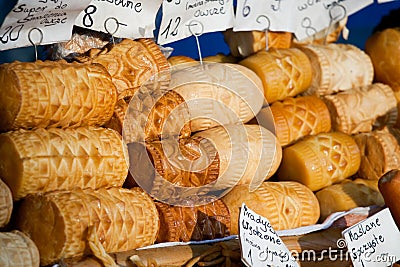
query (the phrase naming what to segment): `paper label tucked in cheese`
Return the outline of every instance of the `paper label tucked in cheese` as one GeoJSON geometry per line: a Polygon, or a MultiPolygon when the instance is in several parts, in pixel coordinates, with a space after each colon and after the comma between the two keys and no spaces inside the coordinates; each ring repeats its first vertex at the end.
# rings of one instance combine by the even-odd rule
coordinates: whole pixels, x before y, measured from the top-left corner
{"type": "Polygon", "coordinates": [[[388,208],[386,208],[380,212],[358,223],[347,229],[342,233],[346,241],[349,252],[354,266],[357,267],[365,267],[369,266],[373,267],[386,266],[390,266],[400,259],[400,248],[399,243],[400,237],[400,233],[394,221],[388,208]]]}
{"type": "Polygon", "coordinates": [[[233,27],[234,13],[232,0],[168,0],[163,2],[162,8],[163,14],[158,36],[158,44],[164,44],[173,42],[195,35],[199,35],[210,32],[223,31],[229,28],[233,27]]]}
{"type": "Polygon", "coordinates": [[[75,22],[75,24],[81,27],[112,34],[115,37],[136,39],[137,38],[154,38],[153,32],[155,28],[155,18],[162,1],[163,0],[142,0],[130,1],[106,0],[92,0],[92,2],[80,13],[75,22]]]}
{"type": "Polygon", "coordinates": [[[241,209],[239,219],[239,236],[242,254],[242,261],[248,266],[275,266],[298,267],[298,264],[293,257],[291,253],[280,238],[267,219],[251,210],[243,202],[241,209]]]}
{"type": "Polygon", "coordinates": [[[72,33],[72,29],[76,18],[81,11],[89,4],[90,0],[82,0],[78,1],[68,0],[19,0],[4,20],[0,30],[0,50],[4,50],[34,45],[42,45],[60,42],[70,40],[72,33]]]}

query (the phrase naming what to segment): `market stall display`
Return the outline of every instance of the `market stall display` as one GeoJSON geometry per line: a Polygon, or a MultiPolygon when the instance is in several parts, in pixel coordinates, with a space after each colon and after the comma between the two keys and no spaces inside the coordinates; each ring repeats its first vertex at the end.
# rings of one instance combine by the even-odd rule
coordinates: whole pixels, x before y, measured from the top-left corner
{"type": "MultiPolygon", "coordinates": [[[[398,223],[398,173],[400,169],[399,98],[395,58],[398,52],[390,40],[398,42],[398,29],[375,33],[367,42],[365,52],[355,46],[335,43],[347,20],[347,16],[310,39],[299,41],[292,32],[264,31],[235,32],[231,30],[224,31],[224,37],[231,50],[229,54],[218,54],[203,58],[198,60],[184,56],[169,56],[168,51],[150,38],[128,39],[102,34],[96,37],[87,30],[57,48],[66,51],[44,61],[7,63],[0,65],[0,182],[0,229],[0,265],[17,266],[21,260],[28,266],[63,264],[67,266],[133,266],[242,266],[240,241],[234,236],[239,234],[239,215],[242,204],[268,219],[273,229],[279,232],[285,245],[296,253],[312,248],[323,259],[318,266],[337,266],[322,254],[328,246],[347,254],[347,248],[338,244],[341,231],[388,205],[398,223]],[[348,212],[354,208],[368,206],[362,214],[348,212]],[[336,211],[344,214],[338,221],[330,222],[336,211]],[[201,241],[205,243],[171,244],[167,242],[201,241]],[[330,224],[318,229],[327,220],[330,224]]],[[[315,264],[298,259],[301,267],[315,264]]]]}

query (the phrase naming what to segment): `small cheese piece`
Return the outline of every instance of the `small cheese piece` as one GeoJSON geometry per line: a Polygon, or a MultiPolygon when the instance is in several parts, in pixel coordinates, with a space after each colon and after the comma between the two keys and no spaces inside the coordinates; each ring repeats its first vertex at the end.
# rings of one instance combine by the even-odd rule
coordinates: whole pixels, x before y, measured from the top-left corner
{"type": "Polygon", "coordinates": [[[198,241],[205,240],[210,240],[218,238],[222,238],[229,235],[230,223],[230,218],[229,211],[225,204],[220,200],[215,200],[217,201],[201,206],[187,207],[171,206],[167,204],[159,202],[156,202],[157,209],[160,217],[160,230],[157,237],[157,242],[186,242],[192,240],[198,241]]]}
{"type": "Polygon", "coordinates": [[[167,59],[168,62],[170,66],[173,66],[181,64],[185,64],[189,63],[191,64],[193,63],[198,64],[198,62],[194,59],[190,57],[186,56],[179,55],[175,56],[172,56],[167,59]]]}
{"type": "Polygon", "coordinates": [[[56,128],[40,129],[30,131],[22,130],[0,134],[0,176],[12,191],[14,200],[18,200],[30,194],[58,190],[78,188],[95,188],[115,186],[122,186],[128,173],[127,152],[119,134],[114,130],[97,127],[81,127],[74,129],[60,129],[56,128]]]}
{"type": "Polygon", "coordinates": [[[296,48],[290,48],[286,49],[271,49],[267,51],[260,51],[255,54],[250,56],[238,63],[253,70],[261,79],[263,84],[265,97],[268,103],[272,103],[290,96],[295,96],[303,92],[311,85],[312,77],[312,70],[310,61],[304,52],[296,48]]]}
{"type": "Polygon", "coordinates": [[[374,71],[371,60],[367,54],[360,49],[353,45],[347,44],[342,44],[333,43],[325,45],[311,45],[298,47],[309,57],[312,65],[313,73],[312,83],[310,87],[305,93],[306,94],[326,95],[338,92],[341,90],[347,90],[356,87],[365,86],[372,83],[374,71]]]}
{"type": "Polygon", "coordinates": [[[354,88],[332,95],[328,95],[323,98],[330,112],[332,120],[332,128],[336,131],[340,131],[349,134],[355,134],[363,132],[370,132],[373,128],[373,126],[379,117],[386,117],[383,121],[391,121],[395,122],[397,117],[397,102],[393,90],[387,85],[380,83],[376,83],[366,86],[354,88]]]}
{"type": "Polygon", "coordinates": [[[204,57],[202,60],[206,62],[224,63],[237,63],[239,59],[230,54],[229,55],[221,54],[223,53],[218,53],[218,54],[211,56],[204,57]]]}
{"type": "Polygon", "coordinates": [[[275,102],[270,106],[274,122],[276,135],[281,145],[285,146],[292,143],[305,136],[310,135],[314,135],[323,132],[329,132],[331,129],[331,120],[328,108],[322,100],[315,96],[304,96],[293,98],[291,97],[287,98],[281,102],[275,102]]]}
{"type": "Polygon", "coordinates": [[[83,190],[61,191],[44,194],[31,195],[24,199],[18,211],[17,227],[32,238],[39,250],[42,266],[54,263],[62,258],[80,257],[88,253],[87,233],[89,227],[94,227],[96,235],[107,253],[120,252],[130,250],[152,244],[155,242],[159,226],[159,219],[156,207],[151,198],[139,188],[126,189],[114,188],[94,190],[89,189],[83,190]]]}
{"type": "Polygon", "coordinates": [[[288,147],[284,148],[282,162],[278,170],[277,175],[280,180],[290,180],[297,181],[309,187],[312,191],[316,191],[332,184],[337,183],[347,178],[356,173],[360,165],[361,156],[360,151],[354,139],[350,136],[340,132],[331,132],[329,133],[323,133],[313,136],[309,136],[288,147]]]}
{"type": "Polygon", "coordinates": [[[17,267],[21,266],[28,267],[40,267],[40,261],[39,252],[34,242],[26,235],[19,231],[15,230],[10,232],[0,232],[0,265],[3,267],[17,267]]]}
{"type": "Polygon", "coordinates": [[[13,208],[13,201],[12,194],[10,190],[6,184],[0,179],[0,228],[1,228],[7,225],[10,220],[13,208]]]}
{"type": "Polygon", "coordinates": [[[38,61],[34,62],[17,62],[2,64],[0,68],[0,83],[2,87],[0,91],[0,132],[15,130],[22,128],[27,129],[35,128],[56,127],[101,126],[111,118],[117,97],[116,90],[107,71],[102,66],[95,64],[68,63],[64,61],[38,61]]]}
{"type": "Polygon", "coordinates": [[[358,207],[365,207],[375,205],[384,205],[384,201],[382,196],[379,190],[375,190],[371,187],[361,183],[352,181],[347,179],[338,184],[331,185],[320,190],[321,191],[316,192],[316,196],[318,199],[320,207],[320,220],[322,221],[326,219],[331,213],[342,211],[346,211],[358,207]]]}
{"type": "Polygon", "coordinates": [[[289,182],[264,182],[255,192],[250,192],[247,187],[243,185],[239,185],[233,188],[222,200],[227,206],[229,210],[231,218],[231,234],[238,234],[238,223],[241,205],[244,203],[252,210],[268,219],[275,230],[290,229],[315,224],[318,220],[320,213],[318,201],[313,192],[305,186],[297,182],[287,181],[289,182]]]}
{"type": "Polygon", "coordinates": [[[365,179],[377,180],[384,174],[392,169],[400,168],[400,147],[395,137],[391,134],[387,128],[382,130],[376,130],[372,132],[355,135],[354,138],[361,152],[361,163],[358,172],[359,176],[365,179]]]}

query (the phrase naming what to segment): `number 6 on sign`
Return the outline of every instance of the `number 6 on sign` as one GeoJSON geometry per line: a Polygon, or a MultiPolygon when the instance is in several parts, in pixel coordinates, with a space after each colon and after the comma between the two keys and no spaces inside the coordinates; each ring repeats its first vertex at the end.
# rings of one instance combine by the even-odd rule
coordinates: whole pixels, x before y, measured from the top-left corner
{"type": "Polygon", "coordinates": [[[246,17],[250,14],[251,8],[247,3],[247,0],[244,0],[244,4],[243,6],[242,13],[243,17],[246,17]]]}

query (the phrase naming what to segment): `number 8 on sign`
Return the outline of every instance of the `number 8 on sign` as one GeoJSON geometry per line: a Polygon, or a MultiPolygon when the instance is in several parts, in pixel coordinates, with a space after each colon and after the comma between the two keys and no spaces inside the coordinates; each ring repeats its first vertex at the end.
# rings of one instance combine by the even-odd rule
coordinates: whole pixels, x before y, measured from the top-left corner
{"type": "Polygon", "coordinates": [[[4,44],[8,43],[10,41],[15,41],[19,38],[21,30],[22,29],[24,25],[22,24],[14,27],[12,26],[7,27],[5,30],[4,34],[1,35],[0,38],[1,43],[4,44]]]}
{"type": "Polygon", "coordinates": [[[90,16],[93,14],[97,11],[97,7],[93,5],[88,5],[84,11],[85,15],[83,17],[83,22],[82,22],[85,27],[92,27],[94,22],[93,23],[93,18],[90,16]]]}

